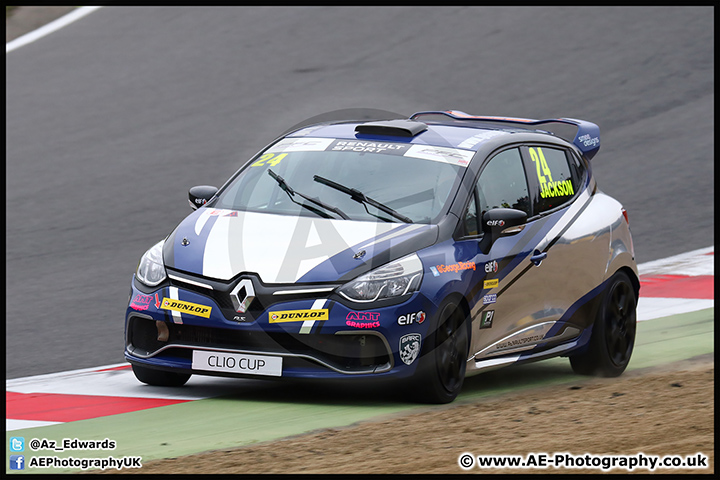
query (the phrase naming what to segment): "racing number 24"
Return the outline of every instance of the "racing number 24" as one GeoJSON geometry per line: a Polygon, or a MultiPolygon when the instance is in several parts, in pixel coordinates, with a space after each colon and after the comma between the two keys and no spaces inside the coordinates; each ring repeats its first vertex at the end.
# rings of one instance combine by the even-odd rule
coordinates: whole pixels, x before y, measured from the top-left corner
{"type": "Polygon", "coordinates": [[[547,183],[553,183],[551,172],[548,166],[545,158],[541,149],[542,148],[537,148],[537,153],[534,148],[530,148],[529,151],[532,160],[536,166],[538,179],[541,185],[541,191],[545,191],[542,187],[546,187],[547,183]],[[547,179],[544,177],[547,176],[547,179]]]}
{"type": "Polygon", "coordinates": [[[260,159],[253,163],[250,167],[263,166],[276,166],[288,153],[282,153],[278,155],[271,153],[266,153],[260,157],[260,159]]]}

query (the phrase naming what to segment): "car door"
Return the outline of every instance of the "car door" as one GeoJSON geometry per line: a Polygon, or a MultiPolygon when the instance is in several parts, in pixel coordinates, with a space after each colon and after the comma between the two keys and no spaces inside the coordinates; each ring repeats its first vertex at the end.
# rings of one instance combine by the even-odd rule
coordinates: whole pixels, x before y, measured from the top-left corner
{"type": "Polygon", "coordinates": [[[547,338],[555,336],[562,339],[579,333],[579,329],[568,329],[558,323],[572,303],[567,303],[574,293],[567,293],[567,284],[575,281],[566,262],[574,256],[569,251],[574,247],[561,240],[571,221],[568,211],[580,186],[577,172],[572,172],[567,161],[564,166],[558,162],[561,154],[565,159],[565,151],[555,148],[549,153],[546,146],[528,145],[504,150],[495,155],[486,163],[477,180],[475,200],[478,220],[482,221],[483,214],[496,208],[509,208],[525,211],[529,219],[515,234],[498,236],[480,262],[485,277],[475,286],[476,302],[471,310],[473,332],[470,353],[478,361],[505,354],[526,351],[546,342],[547,338]]]}
{"type": "Polygon", "coordinates": [[[537,143],[524,146],[521,150],[526,168],[532,200],[532,215],[530,224],[539,224],[539,233],[534,240],[532,251],[524,262],[524,271],[533,272],[526,278],[518,278],[514,290],[507,295],[509,301],[520,301],[526,292],[532,291],[537,302],[526,306],[523,315],[532,315],[536,322],[543,322],[550,327],[543,340],[554,337],[555,343],[579,333],[579,329],[569,326],[567,322],[584,322],[579,326],[583,327],[593,320],[572,318],[572,314],[585,306],[594,294],[598,292],[607,264],[610,245],[610,222],[600,216],[613,212],[600,213],[601,208],[592,205],[596,188],[583,161],[569,148],[537,143]]]}

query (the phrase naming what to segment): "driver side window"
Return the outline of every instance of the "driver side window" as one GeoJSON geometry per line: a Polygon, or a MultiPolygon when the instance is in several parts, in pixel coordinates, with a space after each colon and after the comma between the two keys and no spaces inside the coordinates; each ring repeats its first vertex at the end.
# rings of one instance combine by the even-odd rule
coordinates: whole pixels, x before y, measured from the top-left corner
{"type": "Polygon", "coordinates": [[[481,219],[486,211],[495,208],[511,208],[523,211],[530,215],[530,204],[527,181],[519,148],[513,148],[499,153],[493,157],[485,167],[477,182],[477,189],[479,200],[478,215],[481,219]]]}

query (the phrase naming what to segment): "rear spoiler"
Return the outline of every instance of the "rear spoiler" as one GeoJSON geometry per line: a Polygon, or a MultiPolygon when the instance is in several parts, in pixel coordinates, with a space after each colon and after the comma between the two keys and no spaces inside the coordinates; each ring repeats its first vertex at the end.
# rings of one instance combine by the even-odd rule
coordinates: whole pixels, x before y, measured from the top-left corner
{"type": "Polygon", "coordinates": [[[443,115],[455,120],[481,121],[506,123],[518,125],[533,126],[538,126],[547,124],[556,123],[571,125],[577,127],[577,132],[572,142],[584,155],[589,160],[596,155],[600,147],[600,128],[595,124],[587,121],[569,118],[548,119],[538,120],[508,117],[480,116],[474,116],[458,110],[449,110],[447,111],[428,111],[418,112],[410,116],[410,120],[417,120],[417,117],[428,115],[443,115]]]}

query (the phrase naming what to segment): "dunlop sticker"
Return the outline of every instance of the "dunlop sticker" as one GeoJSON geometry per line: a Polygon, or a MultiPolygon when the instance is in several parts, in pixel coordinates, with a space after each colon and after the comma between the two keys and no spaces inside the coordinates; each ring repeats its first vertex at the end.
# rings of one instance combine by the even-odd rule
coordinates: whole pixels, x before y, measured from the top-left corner
{"type": "Polygon", "coordinates": [[[164,297],[160,309],[170,310],[198,316],[209,319],[212,307],[164,297]]]}
{"type": "Polygon", "coordinates": [[[321,321],[329,320],[329,309],[313,309],[311,310],[294,310],[269,312],[269,323],[278,323],[302,321],[310,320],[321,321]]]}
{"type": "Polygon", "coordinates": [[[498,287],[499,283],[499,279],[491,279],[489,280],[484,280],[484,289],[489,289],[498,287]]]}

